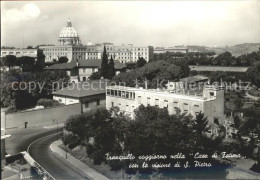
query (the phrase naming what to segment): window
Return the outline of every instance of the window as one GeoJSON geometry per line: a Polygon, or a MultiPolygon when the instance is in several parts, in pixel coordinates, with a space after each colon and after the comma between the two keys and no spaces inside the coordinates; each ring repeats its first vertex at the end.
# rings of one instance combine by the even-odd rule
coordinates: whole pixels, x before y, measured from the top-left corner
{"type": "Polygon", "coordinates": [[[125,91],[122,91],[122,97],[125,97],[125,91]]]}
{"type": "Polygon", "coordinates": [[[141,104],[141,96],[138,96],[138,104],[141,104]]]}
{"type": "Polygon", "coordinates": [[[114,107],[114,102],[111,102],[111,107],[114,107]]]}
{"type": "Polygon", "coordinates": [[[133,99],[135,99],[135,93],[133,93],[133,99]]]}
{"type": "Polygon", "coordinates": [[[118,96],[121,97],[121,91],[118,91],[118,96]]]}
{"type": "Polygon", "coordinates": [[[126,98],[129,98],[129,92],[126,92],[126,98]]]}
{"type": "Polygon", "coordinates": [[[85,108],[89,108],[89,102],[87,100],[85,103],[85,108]]]}
{"type": "Polygon", "coordinates": [[[115,96],[117,96],[117,90],[115,90],[115,96]]]}
{"type": "Polygon", "coordinates": [[[59,102],[62,102],[62,99],[59,99],[59,102]]]}
{"type": "Polygon", "coordinates": [[[199,107],[199,105],[194,105],[194,110],[195,114],[198,114],[200,110],[199,107]]]}
{"type": "Polygon", "coordinates": [[[111,90],[111,95],[114,96],[114,90],[111,90]]]}
{"type": "Polygon", "coordinates": [[[210,96],[214,96],[214,92],[210,92],[210,96]]]}
{"type": "Polygon", "coordinates": [[[147,105],[150,105],[151,101],[150,103],[150,97],[147,97],[147,105]]]}
{"type": "Polygon", "coordinates": [[[158,107],[159,107],[159,99],[155,99],[155,106],[158,107]]]}
{"type": "Polygon", "coordinates": [[[166,100],[164,100],[164,108],[168,108],[168,101],[166,100]]]}
{"type": "Polygon", "coordinates": [[[189,105],[188,107],[188,103],[185,103],[183,104],[184,112],[188,111],[189,105]]]}
{"type": "Polygon", "coordinates": [[[100,104],[100,100],[98,98],[96,101],[96,105],[99,106],[100,104]]]}
{"type": "Polygon", "coordinates": [[[86,77],[83,77],[83,81],[86,81],[86,77]]]}

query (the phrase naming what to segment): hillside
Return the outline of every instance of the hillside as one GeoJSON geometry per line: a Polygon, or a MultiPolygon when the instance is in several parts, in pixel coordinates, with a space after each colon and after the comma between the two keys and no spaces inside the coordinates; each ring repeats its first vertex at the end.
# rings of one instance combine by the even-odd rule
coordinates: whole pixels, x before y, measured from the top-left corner
{"type": "Polygon", "coordinates": [[[231,52],[234,56],[238,56],[242,54],[245,54],[250,53],[256,51],[258,51],[260,47],[260,43],[246,43],[242,44],[238,44],[233,46],[215,47],[199,46],[194,45],[188,46],[188,47],[190,51],[206,52],[213,51],[217,53],[215,54],[219,54],[224,52],[227,51],[231,52]]]}
{"type": "Polygon", "coordinates": [[[228,46],[216,48],[207,48],[208,50],[215,51],[217,54],[222,53],[226,51],[229,51],[232,55],[237,56],[242,55],[240,54],[245,54],[250,53],[256,51],[258,51],[260,47],[260,43],[243,43],[245,44],[240,44],[232,46],[228,46]]]}

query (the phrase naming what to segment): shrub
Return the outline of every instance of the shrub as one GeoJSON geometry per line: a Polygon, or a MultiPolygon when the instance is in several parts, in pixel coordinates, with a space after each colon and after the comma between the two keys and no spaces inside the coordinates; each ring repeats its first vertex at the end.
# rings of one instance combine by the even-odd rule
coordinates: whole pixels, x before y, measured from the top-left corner
{"type": "Polygon", "coordinates": [[[37,102],[37,106],[44,106],[44,108],[48,107],[52,107],[60,105],[61,104],[57,101],[56,100],[43,98],[44,99],[39,99],[37,102]]]}
{"type": "Polygon", "coordinates": [[[68,146],[71,150],[72,149],[78,146],[79,144],[80,146],[80,139],[76,136],[72,134],[67,134],[62,137],[62,142],[63,140],[64,145],[68,146]]]}

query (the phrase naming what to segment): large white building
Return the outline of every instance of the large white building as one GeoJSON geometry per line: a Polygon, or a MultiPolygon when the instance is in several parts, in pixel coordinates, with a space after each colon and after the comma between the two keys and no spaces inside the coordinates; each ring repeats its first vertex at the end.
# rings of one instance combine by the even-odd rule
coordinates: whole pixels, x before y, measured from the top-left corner
{"type": "Polygon", "coordinates": [[[122,63],[131,62],[136,62],[139,57],[143,57],[147,61],[149,61],[149,50],[148,46],[138,47],[131,44],[125,45],[117,46],[112,43],[93,44],[89,42],[87,45],[82,45],[79,35],[76,30],[72,25],[71,21],[68,19],[67,26],[63,27],[61,31],[58,39],[59,45],[53,46],[40,46],[40,49],[42,49],[45,56],[45,62],[52,62],[59,59],[59,57],[66,56],[70,62],[74,60],[89,59],[102,59],[102,54],[104,50],[104,45],[106,48],[106,50],[109,56],[113,56],[114,60],[117,60],[122,63]]]}
{"type": "Polygon", "coordinates": [[[134,118],[134,110],[142,104],[145,106],[151,105],[152,106],[156,106],[160,108],[167,108],[170,114],[176,113],[176,109],[180,109],[182,112],[190,114],[195,117],[196,114],[200,112],[204,113],[207,117],[210,123],[214,123],[214,118],[218,118],[219,122],[223,124],[224,116],[224,92],[221,88],[210,86],[205,87],[202,94],[188,94],[174,93],[170,91],[166,90],[154,90],[150,89],[136,88],[121,86],[107,86],[106,97],[106,108],[119,107],[120,111],[124,112],[130,116],[134,118]]]}
{"type": "Polygon", "coordinates": [[[120,46],[113,45],[112,43],[101,43],[103,44],[98,44],[90,46],[87,47],[86,58],[89,59],[101,59],[104,48],[105,45],[108,56],[112,56],[114,60],[116,60],[122,63],[135,62],[141,57],[142,57],[147,61],[149,61],[149,50],[148,46],[146,47],[140,47],[134,46],[131,44],[126,44],[128,45],[123,44],[120,46]]]}

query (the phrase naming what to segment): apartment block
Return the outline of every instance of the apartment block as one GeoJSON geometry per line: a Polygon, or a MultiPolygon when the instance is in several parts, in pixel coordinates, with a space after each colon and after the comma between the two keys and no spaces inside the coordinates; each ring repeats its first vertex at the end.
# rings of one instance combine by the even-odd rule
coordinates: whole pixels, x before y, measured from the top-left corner
{"type": "Polygon", "coordinates": [[[195,95],[176,93],[171,92],[173,91],[164,90],[135,88],[122,86],[107,86],[106,93],[106,108],[119,107],[120,111],[124,112],[131,117],[134,118],[134,110],[142,104],[145,106],[156,106],[160,108],[167,108],[170,114],[175,114],[177,109],[179,109],[183,112],[191,115],[195,117],[197,113],[201,112],[206,115],[210,123],[214,123],[214,118],[218,119],[220,123],[223,123],[224,115],[224,91],[221,87],[208,86],[204,88],[203,93],[199,95],[195,95]]]}

